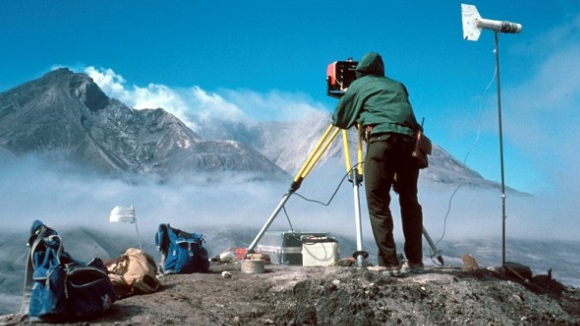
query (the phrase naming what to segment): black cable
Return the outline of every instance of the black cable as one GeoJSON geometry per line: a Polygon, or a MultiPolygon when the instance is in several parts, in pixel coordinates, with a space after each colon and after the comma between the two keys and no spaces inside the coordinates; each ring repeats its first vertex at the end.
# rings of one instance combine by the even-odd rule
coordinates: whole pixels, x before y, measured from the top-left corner
{"type": "MultiPolygon", "coordinates": [[[[325,206],[329,206],[332,201],[336,195],[338,191],[344,182],[345,179],[349,176],[352,171],[358,167],[358,165],[362,164],[363,163],[358,163],[350,169],[341,179],[341,180],[331,196],[328,201],[328,202],[325,203],[321,201],[308,198],[298,193],[293,193],[296,195],[306,201],[316,203],[325,206]]],[[[284,206],[283,204],[282,208],[287,219],[289,223],[292,233],[294,233],[293,227],[288,213],[286,210],[285,204],[284,206]]]]}
{"type": "Polygon", "coordinates": [[[329,205],[332,201],[336,195],[341,186],[344,181],[350,174],[360,163],[358,163],[358,164],[351,168],[342,178],[340,182],[331,196],[328,202],[326,203],[317,200],[311,199],[297,193],[294,193],[298,196],[304,200],[310,202],[317,203],[324,206],[329,206],[329,205]]]}
{"type": "MultiPolygon", "coordinates": [[[[491,86],[496,77],[497,73],[497,68],[495,68],[492,77],[483,92],[478,110],[478,125],[477,134],[475,140],[470,147],[467,152],[464,158],[463,163],[463,167],[465,168],[467,167],[466,162],[469,155],[479,141],[480,134],[481,130],[481,113],[486,94],[491,86]]],[[[437,245],[445,237],[447,221],[451,210],[451,206],[453,198],[465,181],[464,169],[462,170],[461,181],[453,192],[449,199],[447,211],[444,217],[444,221],[443,232],[440,238],[436,242],[437,245]]]]}
{"type": "Polygon", "coordinates": [[[287,219],[290,226],[290,231],[293,233],[291,234],[295,234],[295,232],[290,219],[285,207],[285,204],[282,208],[287,219]]]}

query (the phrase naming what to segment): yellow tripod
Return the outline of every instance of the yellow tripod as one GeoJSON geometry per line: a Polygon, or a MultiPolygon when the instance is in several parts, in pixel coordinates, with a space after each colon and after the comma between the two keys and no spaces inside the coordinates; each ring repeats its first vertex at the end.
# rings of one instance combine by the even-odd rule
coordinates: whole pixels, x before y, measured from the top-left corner
{"type": "MultiPolygon", "coordinates": [[[[291,196],[299,189],[303,181],[331,144],[338,134],[341,129],[332,125],[330,125],[307,158],[306,160],[293,180],[292,184],[257,235],[247,249],[247,253],[253,253],[255,248],[262,237],[291,196]]],[[[357,234],[357,250],[353,255],[357,260],[358,266],[363,266],[364,259],[368,257],[368,253],[362,249],[362,229],[360,219],[360,207],[359,188],[362,181],[362,144],[360,136],[358,142],[358,169],[352,169],[348,145],[347,131],[342,129],[346,167],[351,174],[349,177],[353,184],[355,203],[356,226],[357,234]]]]}
{"type": "MultiPolygon", "coordinates": [[[[253,253],[255,248],[262,237],[291,196],[299,189],[303,181],[307,176],[323,154],[328,148],[341,130],[331,124],[327,129],[310,154],[293,180],[292,184],[257,235],[247,249],[247,253],[253,253]]],[[[347,132],[344,128],[342,131],[346,168],[348,173],[350,173],[349,178],[353,185],[355,212],[355,219],[357,239],[356,244],[356,250],[353,254],[358,266],[362,267],[365,259],[368,257],[368,252],[364,251],[362,247],[362,227],[361,222],[359,189],[363,179],[363,159],[362,142],[359,132],[357,151],[357,168],[353,169],[351,163],[347,132]]],[[[423,234],[433,250],[433,256],[436,256],[443,266],[443,259],[440,252],[435,245],[424,227],[423,228],[423,234]]]]}

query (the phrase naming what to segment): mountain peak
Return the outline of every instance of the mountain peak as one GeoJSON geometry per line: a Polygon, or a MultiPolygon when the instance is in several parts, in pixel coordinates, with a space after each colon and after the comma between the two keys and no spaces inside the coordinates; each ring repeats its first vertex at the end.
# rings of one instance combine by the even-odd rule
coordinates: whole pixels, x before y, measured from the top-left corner
{"type": "Polygon", "coordinates": [[[45,75],[47,77],[51,77],[55,78],[59,76],[73,75],[75,74],[73,71],[66,67],[60,67],[53,69],[53,70],[45,75]]]}
{"type": "Polygon", "coordinates": [[[230,170],[261,173],[267,171],[269,175],[281,176],[285,174],[281,169],[257,152],[248,151],[237,144],[229,143],[221,147],[200,146],[201,138],[177,118],[161,108],[139,110],[133,109],[114,99],[109,98],[90,77],[82,73],[75,73],[67,68],[58,68],[37,79],[0,94],[0,148],[17,154],[30,153],[48,154],[49,157],[95,168],[99,171],[121,173],[154,174],[164,178],[172,173],[224,170],[230,170]],[[240,161],[232,162],[232,156],[240,161]]]}

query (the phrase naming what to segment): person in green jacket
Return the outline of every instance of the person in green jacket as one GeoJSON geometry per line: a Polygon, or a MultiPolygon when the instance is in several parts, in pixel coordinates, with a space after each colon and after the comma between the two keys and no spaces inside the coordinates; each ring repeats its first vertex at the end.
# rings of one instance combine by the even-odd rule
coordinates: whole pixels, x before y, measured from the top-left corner
{"type": "Polygon", "coordinates": [[[371,224],[378,250],[378,265],[384,267],[389,274],[396,276],[408,271],[418,272],[423,270],[422,253],[422,240],[423,220],[422,209],[417,196],[417,185],[419,173],[419,161],[412,157],[416,132],[423,128],[418,124],[408,97],[407,89],[402,83],[385,76],[383,58],[377,53],[371,52],[362,57],[356,68],[356,77],[338,103],[332,117],[333,126],[347,130],[356,124],[360,126],[361,135],[367,143],[367,147],[364,164],[365,190],[371,224]],[[405,242],[404,250],[407,261],[402,268],[398,259],[393,233],[393,220],[389,205],[391,200],[390,191],[393,186],[398,194],[405,242]]]}

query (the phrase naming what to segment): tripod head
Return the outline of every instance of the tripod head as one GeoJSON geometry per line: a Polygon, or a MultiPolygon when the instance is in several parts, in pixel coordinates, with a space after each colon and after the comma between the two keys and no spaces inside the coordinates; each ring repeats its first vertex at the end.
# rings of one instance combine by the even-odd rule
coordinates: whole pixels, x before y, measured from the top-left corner
{"type": "Polygon", "coordinates": [[[355,71],[358,64],[359,63],[350,58],[346,61],[336,61],[332,63],[327,66],[327,75],[326,79],[327,83],[327,95],[333,97],[339,98],[343,96],[347,89],[350,85],[352,81],[356,79],[355,71]]]}

